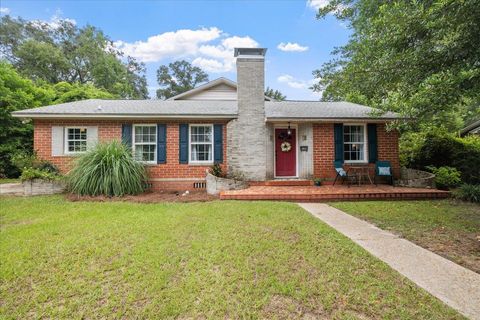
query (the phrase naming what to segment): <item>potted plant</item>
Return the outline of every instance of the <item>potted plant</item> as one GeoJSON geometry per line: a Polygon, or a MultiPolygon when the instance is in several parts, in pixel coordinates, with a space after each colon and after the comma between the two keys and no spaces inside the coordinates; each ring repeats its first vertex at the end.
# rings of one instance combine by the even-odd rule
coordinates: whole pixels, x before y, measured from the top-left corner
{"type": "Polygon", "coordinates": [[[321,186],[322,184],[322,179],[320,178],[315,178],[314,180],[313,178],[314,185],[317,186],[321,186]]]}

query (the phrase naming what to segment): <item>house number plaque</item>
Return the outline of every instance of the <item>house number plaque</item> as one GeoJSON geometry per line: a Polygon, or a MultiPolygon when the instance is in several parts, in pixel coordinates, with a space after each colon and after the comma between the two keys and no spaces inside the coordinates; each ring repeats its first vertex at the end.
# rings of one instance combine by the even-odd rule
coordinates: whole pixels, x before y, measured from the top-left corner
{"type": "Polygon", "coordinates": [[[300,151],[303,152],[307,152],[308,150],[308,146],[300,146],[300,151]]]}

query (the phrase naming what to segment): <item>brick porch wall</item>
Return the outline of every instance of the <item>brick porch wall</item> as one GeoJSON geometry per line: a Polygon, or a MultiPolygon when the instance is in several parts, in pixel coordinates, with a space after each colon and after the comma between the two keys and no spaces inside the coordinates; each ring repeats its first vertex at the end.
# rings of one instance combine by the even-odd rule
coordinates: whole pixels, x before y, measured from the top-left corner
{"type": "MultiPolygon", "coordinates": [[[[71,169],[73,158],[72,156],[52,156],[51,144],[52,136],[52,126],[98,126],[98,138],[100,142],[110,141],[115,139],[121,141],[121,129],[123,123],[167,123],[167,162],[164,164],[152,165],[148,165],[147,169],[151,182],[153,190],[162,190],[166,189],[173,190],[189,190],[193,189],[193,182],[205,181],[205,171],[211,166],[207,165],[192,165],[179,163],[179,121],[164,122],[139,120],[134,122],[126,121],[64,120],[34,120],[34,149],[40,158],[52,162],[64,173],[71,169]]],[[[223,157],[224,161],[222,166],[225,171],[227,158],[226,151],[226,122],[182,121],[182,123],[223,123],[223,157]]]]}
{"type": "MultiPolygon", "coordinates": [[[[314,170],[314,176],[317,177],[330,179],[334,179],[336,175],[333,165],[334,157],[334,123],[318,123],[313,125],[313,148],[314,170]]],[[[378,159],[390,161],[392,165],[394,175],[397,179],[400,175],[399,151],[398,140],[399,136],[398,131],[394,130],[388,132],[385,128],[385,124],[377,124],[377,141],[378,159]]],[[[373,168],[374,168],[374,164],[368,164],[373,168]]]]}

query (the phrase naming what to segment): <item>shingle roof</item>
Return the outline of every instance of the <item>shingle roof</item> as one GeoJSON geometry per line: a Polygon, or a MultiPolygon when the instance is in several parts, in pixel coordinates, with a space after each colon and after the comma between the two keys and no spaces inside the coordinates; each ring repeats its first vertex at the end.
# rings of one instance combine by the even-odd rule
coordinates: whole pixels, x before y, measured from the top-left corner
{"type": "MultiPolygon", "coordinates": [[[[47,118],[51,117],[62,118],[170,118],[192,118],[215,119],[221,118],[232,119],[237,117],[237,101],[213,100],[177,100],[173,101],[153,100],[109,100],[91,99],[13,112],[14,117],[33,118],[47,118]]],[[[374,109],[366,106],[345,102],[294,101],[273,102],[265,101],[265,112],[266,120],[307,120],[362,119],[390,120],[401,118],[396,114],[391,112],[382,114],[371,114],[374,109]]]]}
{"type": "Polygon", "coordinates": [[[30,117],[34,118],[49,117],[62,117],[75,118],[90,117],[101,118],[124,117],[143,118],[147,117],[160,118],[164,117],[173,118],[236,118],[237,114],[237,101],[205,101],[183,100],[174,101],[154,100],[112,100],[90,99],[85,100],[30,109],[13,112],[13,115],[17,117],[30,117]]]}
{"type": "Polygon", "coordinates": [[[281,102],[265,102],[267,120],[282,119],[310,119],[314,120],[331,119],[372,119],[387,120],[400,118],[400,115],[390,112],[382,114],[372,114],[372,112],[376,110],[373,108],[357,104],[346,102],[330,102],[308,101],[285,101],[281,102]]]}

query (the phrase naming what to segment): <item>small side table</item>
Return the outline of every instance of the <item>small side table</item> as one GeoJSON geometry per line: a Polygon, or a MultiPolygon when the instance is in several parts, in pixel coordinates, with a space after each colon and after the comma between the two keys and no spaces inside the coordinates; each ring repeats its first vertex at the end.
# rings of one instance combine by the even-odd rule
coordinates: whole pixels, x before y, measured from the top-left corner
{"type": "Polygon", "coordinates": [[[347,174],[351,172],[353,177],[354,175],[359,185],[360,186],[363,179],[368,180],[373,186],[373,182],[369,174],[370,169],[368,165],[353,165],[355,166],[350,166],[348,169],[347,174]]]}

